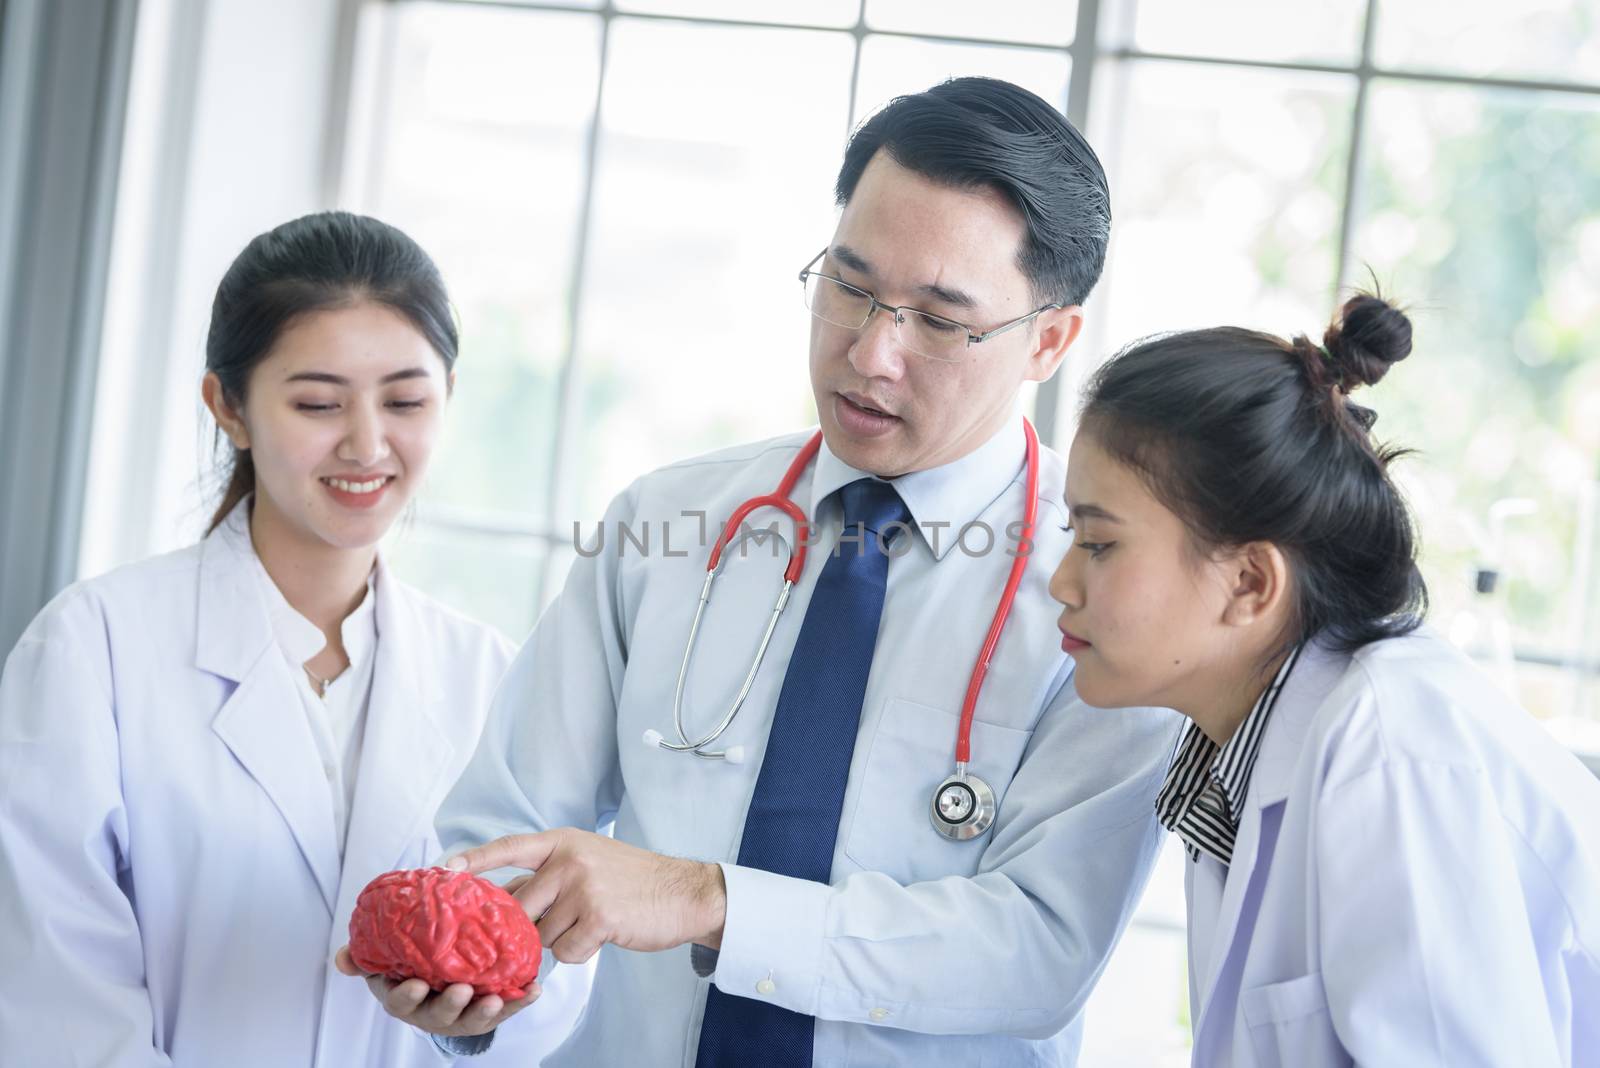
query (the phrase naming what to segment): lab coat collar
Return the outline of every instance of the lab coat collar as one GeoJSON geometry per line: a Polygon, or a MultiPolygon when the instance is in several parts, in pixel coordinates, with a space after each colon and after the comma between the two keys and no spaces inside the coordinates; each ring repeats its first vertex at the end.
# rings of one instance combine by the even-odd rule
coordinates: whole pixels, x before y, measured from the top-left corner
{"type": "MultiPolygon", "coordinates": [[[[984,513],[1012,483],[1025,472],[1026,449],[1020,409],[997,432],[971,453],[939,467],[909,473],[890,480],[912,515],[912,521],[931,549],[937,540],[935,559],[942,560],[957,543],[961,530],[984,513]],[[937,539],[932,538],[930,524],[948,524],[948,528],[940,527],[937,539]]],[[[808,515],[813,523],[819,523],[819,509],[831,494],[854,481],[875,476],[850,466],[834,454],[824,440],[819,450],[811,485],[808,515]]],[[[996,543],[1003,543],[1010,535],[1003,529],[994,533],[996,543]]]]}
{"type": "Polygon", "coordinates": [[[1285,801],[1290,790],[1293,773],[1311,725],[1324,700],[1349,667],[1351,655],[1337,651],[1320,641],[1312,641],[1303,648],[1298,661],[1284,683],[1261,741],[1250,785],[1247,806],[1261,809],[1285,801]]]}
{"type": "MultiPolygon", "coordinates": [[[[380,554],[369,585],[368,603],[361,611],[372,612],[377,636],[373,685],[363,743],[362,772],[358,774],[342,871],[337,848],[332,810],[326,797],[305,787],[307,771],[321,766],[287,658],[277,655],[270,592],[276,589],[266,577],[249,541],[246,499],[202,545],[197,666],[239,684],[213,721],[213,729],[284,815],[333,915],[346,916],[367,880],[393,867],[410,844],[431,834],[431,803],[441,793],[441,779],[457,750],[447,726],[446,696],[440,682],[449,672],[444,650],[432,644],[415,596],[389,574],[380,554]]],[[[302,625],[301,645],[315,644],[308,657],[323,647],[321,631],[283,604],[293,619],[279,619],[293,633],[294,619],[302,625]]],[[[459,718],[464,731],[472,726],[470,713],[459,718]]],[[[335,923],[335,936],[342,945],[344,931],[335,923]]]]}
{"type": "Polygon", "coordinates": [[[269,608],[256,581],[252,566],[258,566],[248,536],[249,498],[242,500],[201,544],[200,580],[197,613],[196,664],[201,670],[235,681],[243,680],[263,654],[272,648],[274,637],[269,608]]]}
{"type": "MultiPolygon", "coordinates": [[[[426,626],[416,599],[403,584],[382,573],[377,581],[376,616],[378,640],[368,718],[363,739],[362,773],[358,775],[350,819],[342,881],[337,895],[336,918],[348,917],[361,890],[374,877],[393,868],[412,843],[431,836],[433,809],[446,784],[442,782],[456,752],[455,735],[466,736],[474,722],[471,709],[457,709],[453,718],[441,680],[461,674],[461,668],[445,662],[450,651],[437,645],[438,631],[426,626]]],[[[336,922],[330,949],[345,943],[348,934],[336,922]]]]}
{"type": "Polygon", "coordinates": [[[1207,973],[1200,985],[1201,1011],[1195,1023],[1195,1046],[1198,1051],[1208,1026],[1231,1026],[1232,1020],[1217,1021],[1212,1010],[1219,981],[1231,957],[1235,937],[1250,937],[1238,929],[1245,901],[1255,887],[1256,892],[1267,871],[1256,871],[1258,863],[1270,863],[1280,814],[1273,809],[1287,799],[1298,760],[1317,712],[1350,663],[1350,655],[1332,649],[1322,641],[1307,642],[1282,688],[1262,738],[1211,939],[1207,973]],[[1270,839],[1263,850],[1263,826],[1270,828],[1270,839]]]}
{"type": "MultiPolygon", "coordinates": [[[[212,720],[212,729],[264,791],[286,821],[332,915],[339,881],[340,865],[332,808],[326,793],[306,788],[308,769],[320,768],[320,760],[287,658],[278,655],[264,593],[252,569],[251,554],[242,553],[236,538],[219,529],[202,542],[198,604],[196,665],[202,670],[238,683],[212,720]]],[[[248,517],[248,501],[238,504],[227,520],[236,535],[248,517]]]]}

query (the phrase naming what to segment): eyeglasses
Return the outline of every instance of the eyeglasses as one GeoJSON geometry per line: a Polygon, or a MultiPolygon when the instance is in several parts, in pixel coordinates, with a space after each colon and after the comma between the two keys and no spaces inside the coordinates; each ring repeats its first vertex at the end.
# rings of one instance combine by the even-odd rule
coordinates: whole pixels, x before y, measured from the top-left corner
{"type": "Polygon", "coordinates": [[[864,328],[873,312],[880,309],[891,314],[898,343],[918,355],[941,362],[961,362],[969,348],[1030,321],[1043,312],[1060,308],[1059,304],[1048,304],[983,333],[975,333],[964,324],[914,308],[889,306],[877,300],[873,294],[813,269],[826,253],[824,248],[798,275],[804,286],[805,302],[812,315],[823,321],[852,331],[864,328]]]}

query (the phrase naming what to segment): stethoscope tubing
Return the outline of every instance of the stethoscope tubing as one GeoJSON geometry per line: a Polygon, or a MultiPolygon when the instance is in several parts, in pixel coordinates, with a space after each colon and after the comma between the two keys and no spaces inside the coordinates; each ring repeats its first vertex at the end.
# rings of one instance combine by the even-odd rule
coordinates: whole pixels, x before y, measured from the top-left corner
{"type": "Polygon", "coordinates": [[[1024,515],[1017,554],[1012,563],[1005,586],[970,678],[963,704],[955,750],[957,775],[964,774],[971,755],[970,736],[978,699],[992,659],[1015,599],[1032,547],[1032,540],[1037,518],[1037,497],[1039,470],[1037,435],[1030,421],[1025,419],[1026,463],[1026,477],[1024,515]]]}
{"type": "MultiPolygon", "coordinates": [[[[805,566],[809,537],[807,517],[790,496],[799,478],[819,451],[823,435],[818,430],[794,458],[774,492],[744,501],[728,519],[712,548],[674,692],[673,719],[679,742],[669,742],[654,731],[645,732],[647,743],[675,752],[689,752],[706,759],[731,759],[732,751],[707,751],[705,747],[717,741],[732,724],[752,688],[778,621],[805,566]],[[701,738],[691,741],[683,720],[683,697],[690,664],[714,581],[720,573],[724,552],[749,514],[762,507],[774,507],[786,513],[795,525],[796,537],[784,575],[784,583],[771,612],[756,653],[736,697],[714,728],[701,738]]],[[[971,754],[970,736],[979,696],[1025,570],[1037,519],[1037,497],[1040,465],[1037,433],[1025,417],[1026,469],[1024,516],[1016,555],[974,667],[964,697],[955,749],[955,780],[966,781],[971,754]]]]}
{"type": "Polygon", "coordinates": [[[703,752],[704,747],[716,741],[731,724],[751,690],[780,616],[789,599],[794,583],[786,580],[771,612],[757,651],[739,691],[723,718],[713,730],[697,741],[689,742],[682,715],[682,701],[691,654],[696,642],[704,611],[709,602],[712,583],[718,570],[707,572],[691,629],[686,654],[680,665],[674,696],[674,723],[681,742],[674,744],[663,739],[658,744],[672,751],[688,751],[706,759],[718,759],[724,754],[703,752]]]}

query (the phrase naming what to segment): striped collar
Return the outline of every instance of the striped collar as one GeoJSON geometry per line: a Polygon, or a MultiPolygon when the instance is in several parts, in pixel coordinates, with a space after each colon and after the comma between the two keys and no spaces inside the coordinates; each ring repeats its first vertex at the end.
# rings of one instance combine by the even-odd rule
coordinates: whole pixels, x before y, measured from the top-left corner
{"type": "Polygon", "coordinates": [[[1219,747],[1192,722],[1177,749],[1168,774],[1155,804],[1160,823],[1180,836],[1191,859],[1197,861],[1203,851],[1226,865],[1230,864],[1240,818],[1267,723],[1280,693],[1300,655],[1301,647],[1296,646],[1228,743],[1219,747]]]}

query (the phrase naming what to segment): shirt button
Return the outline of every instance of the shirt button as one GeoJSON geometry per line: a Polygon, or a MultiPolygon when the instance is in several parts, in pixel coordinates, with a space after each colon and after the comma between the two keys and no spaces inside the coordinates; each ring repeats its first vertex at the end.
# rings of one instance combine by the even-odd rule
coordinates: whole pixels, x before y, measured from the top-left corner
{"type": "Polygon", "coordinates": [[[774,982],[770,979],[761,979],[756,985],[756,989],[757,993],[765,996],[770,995],[775,991],[776,987],[774,982]]]}
{"type": "Polygon", "coordinates": [[[326,776],[330,782],[335,778],[335,767],[331,764],[324,764],[323,769],[326,776]]]}
{"type": "Polygon", "coordinates": [[[870,1019],[874,1022],[880,1022],[887,1018],[890,1014],[887,1009],[880,1007],[874,1007],[868,1014],[870,1019]]]}

